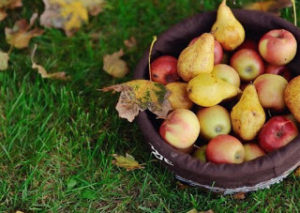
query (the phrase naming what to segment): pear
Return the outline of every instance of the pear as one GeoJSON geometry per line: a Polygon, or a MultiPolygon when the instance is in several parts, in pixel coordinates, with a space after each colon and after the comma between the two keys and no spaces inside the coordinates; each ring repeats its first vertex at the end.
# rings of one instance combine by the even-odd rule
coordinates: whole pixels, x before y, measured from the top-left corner
{"type": "Polygon", "coordinates": [[[214,36],[216,40],[220,43],[224,49],[229,51],[233,50],[239,46],[241,44],[242,44],[245,38],[245,31],[243,27],[239,21],[236,18],[229,7],[226,4],[226,0],[223,0],[223,1],[220,5],[217,12],[217,19],[213,26],[212,27],[211,32],[214,36]]]}
{"type": "Polygon", "coordinates": [[[231,119],[233,130],[236,134],[240,136],[244,140],[253,140],[256,136],[259,131],[265,123],[266,117],[264,110],[260,103],[256,89],[254,85],[250,84],[245,88],[241,97],[238,103],[232,108],[231,115],[231,119]]]}
{"type": "Polygon", "coordinates": [[[215,74],[211,73],[200,73],[194,78],[188,82],[187,90],[189,98],[195,103],[199,105],[199,106],[208,107],[214,106],[216,105],[225,99],[230,98],[235,96],[239,93],[240,89],[232,84],[218,78],[215,74]]]}
{"type": "Polygon", "coordinates": [[[300,122],[300,76],[296,76],[298,77],[293,78],[288,84],[284,92],[284,100],[286,105],[298,122],[300,122]]]}
{"type": "Polygon", "coordinates": [[[209,73],[213,70],[214,64],[214,38],[212,34],[208,33],[204,33],[198,38],[196,42],[189,46],[184,49],[180,54],[178,60],[177,67],[177,71],[179,75],[185,82],[190,80],[200,73],[209,73]]]}

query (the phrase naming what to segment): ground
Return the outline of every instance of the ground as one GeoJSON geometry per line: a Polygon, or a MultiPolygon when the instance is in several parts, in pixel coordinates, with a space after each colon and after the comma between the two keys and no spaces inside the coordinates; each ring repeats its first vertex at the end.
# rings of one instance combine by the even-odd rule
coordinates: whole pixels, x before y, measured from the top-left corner
{"type": "MultiPolygon", "coordinates": [[[[211,209],[216,212],[298,212],[300,208],[299,196],[300,192],[300,182],[294,175],[290,175],[283,183],[277,184],[268,189],[248,194],[245,200],[237,200],[232,197],[214,194],[190,187],[182,189],[177,183],[173,174],[163,167],[150,153],[136,123],[130,123],[118,117],[115,107],[118,98],[118,94],[102,93],[96,89],[132,79],[134,67],[152,40],[153,35],[158,35],[174,24],[196,13],[215,9],[220,1],[201,0],[195,1],[169,0],[132,0],[128,1],[110,0],[104,12],[95,17],[91,17],[89,23],[84,26],[72,37],[68,38],[61,30],[47,29],[43,35],[32,40],[29,48],[22,50],[12,50],[10,68],[0,75],[0,212],[14,212],[18,210],[25,212],[173,212],[186,212],[193,208],[204,211],[211,209]],[[124,59],[128,62],[131,72],[127,77],[117,80],[103,72],[103,55],[118,51],[121,47],[126,51],[124,59]],[[44,65],[49,72],[65,71],[72,77],[71,81],[65,82],[43,79],[31,67],[30,54],[34,44],[38,44],[36,59],[37,63],[44,65]],[[121,154],[130,153],[141,163],[145,164],[143,169],[129,172],[112,164],[113,153],[121,154]],[[122,41],[134,36],[139,44],[132,50],[126,50],[122,41]]],[[[1,34],[0,39],[0,48],[7,51],[9,47],[4,38],[4,27],[11,27],[16,20],[23,18],[29,19],[34,12],[41,14],[44,9],[42,1],[25,1],[22,8],[11,12],[6,20],[0,23],[1,34]]],[[[283,9],[281,16],[292,22],[292,9],[283,9]]],[[[227,1],[234,7],[239,7],[249,1],[227,1]]]]}

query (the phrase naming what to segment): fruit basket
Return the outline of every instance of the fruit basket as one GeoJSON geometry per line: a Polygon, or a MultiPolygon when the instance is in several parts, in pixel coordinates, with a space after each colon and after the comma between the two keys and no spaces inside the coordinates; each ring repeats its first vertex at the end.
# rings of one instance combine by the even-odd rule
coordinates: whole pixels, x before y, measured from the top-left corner
{"type": "MultiPolygon", "coordinates": [[[[146,111],[140,113],[137,118],[137,122],[145,138],[151,149],[152,154],[157,158],[171,171],[175,174],[176,178],[190,185],[208,189],[217,192],[228,194],[240,192],[247,192],[270,187],[270,185],[281,181],[300,165],[300,136],[296,137],[293,141],[286,146],[254,160],[240,164],[216,164],[209,162],[203,163],[189,155],[181,152],[164,142],[159,133],[159,127],[162,122],[151,113],[146,111]]],[[[209,32],[216,19],[216,12],[207,12],[199,14],[180,22],[158,37],[151,54],[151,61],[162,55],[171,55],[177,57],[193,38],[205,32],[209,32]]],[[[273,29],[285,29],[291,32],[295,37],[297,41],[300,41],[300,30],[289,22],[273,15],[257,11],[239,10],[233,10],[234,15],[241,23],[245,29],[247,37],[256,41],[265,33],[273,29]]],[[[148,63],[149,49],[140,61],[135,70],[134,79],[149,79],[148,63]]],[[[298,52],[294,60],[287,65],[295,76],[300,74],[300,56],[298,52]]]]}

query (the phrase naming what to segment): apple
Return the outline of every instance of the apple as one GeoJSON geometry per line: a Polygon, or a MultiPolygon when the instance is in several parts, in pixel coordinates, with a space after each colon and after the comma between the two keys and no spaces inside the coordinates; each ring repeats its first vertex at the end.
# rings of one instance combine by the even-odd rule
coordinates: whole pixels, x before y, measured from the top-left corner
{"type": "Polygon", "coordinates": [[[218,136],[209,141],[206,151],[206,157],[208,161],[219,164],[225,163],[229,163],[238,164],[243,162],[244,161],[244,157],[245,151],[243,146],[241,142],[236,138],[230,135],[218,135],[218,136]]]}
{"type": "Polygon", "coordinates": [[[262,59],[257,52],[251,49],[242,49],[235,52],[230,61],[230,65],[237,71],[241,79],[242,80],[246,81],[250,81],[256,78],[256,77],[264,72],[264,64],[262,59]]]}
{"type": "Polygon", "coordinates": [[[257,77],[254,82],[255,87],[257,91],[260,102],[263,107],[266,108],[275,109],[273,110],[279,111],[283,110],[285,107],[284,95],[284,91],[288,83],[286,79],[279,75],[269,74],[264,74],[257,77]]]}
{"type": "Polygon", "coordinates": [[[197,139],[199,135],[200,131],[200,124],[197,117],[194,112],[191,111],[186,109],[176,109],[170,113],[160,127],[159,131],[162,138],[168,143],[174,147],[180,149],[187,149],[192,146],[197,139]]]}
{"type": "Polygon", "coordinates": [[[227,110],[223,107],[219,105],[201,109],[197,112],[197,116],[199,120],[201,128],[200,136],[204,138],[209,140],[219,135],[224,134],[228,134],[231,130],[231,125],[230,116],[227,110]]]}
{"type": "Polygon", "coordinates": [[[238,48],[237,50],[246,49],[251,49],[255,51],[258,51],[258,46],[257,42],[254,41],[249,39],[246,39],[238,48]]]}
{"type": "MultiPolygon", "coordinates": [[[[216,40],[215,39],[214,45],[215,43],[214,48],[214,64],[220,64],[222,62],[223,58],[223,49],[220,43],[216,40]]],[[[189,46],[195,43],[196,41],[199,37],[196,37],[190,41],[189,46]]]]}
{"type": "Polygon", "coordinates": [[[268,32],[262,36],[259,42],[259,51],[261,55],[265,60],[271,64],[281,66],[279,65],[284,65],[290,62],[295,57],[297,50],[297,42],[293,34],[290,32],[284,29],[276,29],[268,32]]]}
{"type": "Polygon", "coordinates": [[[282,76],[288,81],[291,79],[291,73],[289,69],[285,66],[278,66],[269,64],[266,66],[265,73],[281,75],[282,76]]]}
{"type": "Polygon", "coordinates": [[[201,161],[202,162],[206,162],[206,151],[207,145],[203,145],[203,146],[197,148],[195,152],[194,152],[192,156],[197,159],[201,161]]]}
{"type": "Polygon", "coordinates": [[[245,152],[245,156],[244,160],[246,161],[250,161],[255,159],[261,156],[265,155],[265,153],[257,144],[253,143],[248,143],[244,145],[245,152]]]}
{"type": "Polygon", "coordinates": [[[216,75],[216,77],[225,81],[232,84],[237,87],[240,87],[240,78],[236,70],[230,66],[225,64],[218,64],[214,66],[212,73],[216,75]]]}
{"type": "Polygon", "coordinates": [[[151,77],[153,81],[164,84],[165,85],[168,83],[178,81],[179,79],[179,77],[177,73],[177,60],[175,57],[166,55],[164,56],[162,56],[154,60],[151,64],[151,77]]]}
{"type": "Polygon", "coordinates": [[[284,116],[274,116],[264,125],[258,136],[259,144],[266,152],[270,152],[274,150],[278,149],[286,145],[292,141],[298,134],[298,130],[295,124],[289,119],[284,116]]]}

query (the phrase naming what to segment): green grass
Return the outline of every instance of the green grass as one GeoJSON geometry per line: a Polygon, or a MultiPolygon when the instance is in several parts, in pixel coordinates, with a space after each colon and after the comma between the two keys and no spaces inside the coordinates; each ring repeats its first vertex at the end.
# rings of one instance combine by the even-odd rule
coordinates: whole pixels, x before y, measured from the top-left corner
{"type": "MultiPolygon", "coordinates": [[[[186,212],[193,208],[200,210],[212,209],[216,212],[300,212],[299,196],[300,192],[300,181],[292,174],[283,183],[275,185],[268,189],[250,193],[244,201],[235,200],[230,196],[217,195],[195,188],[179,189],[174,176],[157,161],[151,155],[137,126],[119,118],[114,107],[119,96],[98,92],[98,88],[126,81],[132,78],[132,72],[127,77],[117,80],[110,77],[102,69],[102,59],[103,55],[112,53],[124,47],[123,41],[134,35],[138,42],[137,47],[129,51],[125,49],[125,58],[132,71],[152,40],[152,36],[159,34],[174,24],[194,14],[207,10],[214,10],[220,1],[203,0],[193,1],[171,0],[133,0],[127,1],[111,0],[106,10],[96,17],[91,17],[90,22],[71,38],[67,38],[61,30],[49,29],[40,37],[33,39],[29,48],[24,50],[12,50],[10,68],[5,72],[0,73],[0,212],[12,212],[19,210],[26,212],[173,212],[186,212]],[[43,79],[31,68],[30,53],[35,42],[39,46],[35,59],[37,63],[44,65],[48,71],[65,71],[73,77],[69,83],[43,79]],[[112,153],[124,154],[129,152],[140,162],[145,164],[145,169],[129,172],[112,165],[112,153]],[[90,39],[95,33],[99,37],[90,39]]],[[[10,47],[6,44],[3,32],[5,26],[11,27],[15,21],[23,17],[29,19],[32,13],[38,11],[40,15],[44,9],[42,1],[24,1],[23,8],[10,12],[10,16],[1,24],[0,48],[7,51],[10,47]]],[[[292,9],[284,9],[281,15],[292,22],[292,9]]],[[[239,6],[248,1],[236,1],[239,6]]]]}

